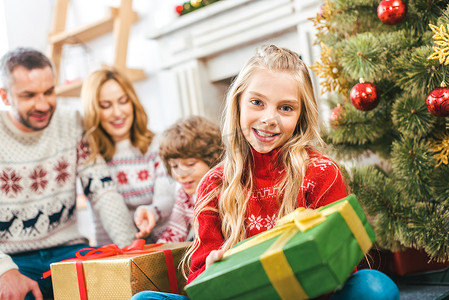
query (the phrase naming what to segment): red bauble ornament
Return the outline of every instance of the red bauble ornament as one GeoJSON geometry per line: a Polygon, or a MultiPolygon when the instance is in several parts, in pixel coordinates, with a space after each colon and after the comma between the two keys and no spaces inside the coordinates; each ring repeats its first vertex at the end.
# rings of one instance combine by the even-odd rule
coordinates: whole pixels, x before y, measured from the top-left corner
{"type": "Polygon", "coordinates": [[[175,8],[177,14],[180,15],[181,15],[181,14],[183,10],[183,5],[177,5],[175,8]]]}
{"type": "Polygon", "coordinates": [[[380,20],[385,24],[390,25],[394,25],[398,24],[404,20],[406,16],[407,12],[407,6],[405,2],[401,0],[382,0],[377,9],[377,13],[380,20]]]}
{"type": "Polygon", "coordinates": [[[377,89],[374,84],[367,82],[362,82],[357,84],[351,89],[350,94],[350,98],[353,105],[359,110],[364,111],[368,111],[374,109],[378,104],[380,100],[378,94],[377,89]]]}
{"type": "Polygon", "coordinates": [[[427,96],[426,100],[426,104],[428,109],[430,113],[438,117],[445,117],[449,116],[449,88],[445,87],[440,87],[435,89],[427,96]]]}
{"type": "Polygon", "coordinates": [[[339,123],[343,113],[344,113],[344,110],[342,106],[340,105],[338,105],[338,106],[332,109],[330,114],[329,121],[331,127],[335,129],[339,127],[340,123],[339,123]]]}

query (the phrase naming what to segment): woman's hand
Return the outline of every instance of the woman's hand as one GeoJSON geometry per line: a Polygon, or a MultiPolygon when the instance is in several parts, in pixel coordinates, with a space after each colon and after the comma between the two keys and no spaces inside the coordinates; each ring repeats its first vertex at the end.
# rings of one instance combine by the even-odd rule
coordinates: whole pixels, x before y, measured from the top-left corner
{"type": "Polygon", "coordinates": [[[206,269],[215,262],[218,261],[220,261],[223,257],[224,251],[222,250],[214,250],[210,252],[206,259],[206,269]]]}
{"type": "Polygon", "coordinates": [[[147,237],[155,226],[156,224],[156,218],[154,214],[150,211],[143,207],[138,207],[135,213],[135,223],[140,231],[136,234],[136,238],[143,238],[147,237]]]}

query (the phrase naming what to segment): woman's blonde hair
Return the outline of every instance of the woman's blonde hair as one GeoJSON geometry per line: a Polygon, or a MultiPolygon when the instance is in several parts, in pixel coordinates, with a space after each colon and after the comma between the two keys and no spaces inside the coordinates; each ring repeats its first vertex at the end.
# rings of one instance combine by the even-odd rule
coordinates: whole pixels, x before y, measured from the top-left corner
{"type": "Polygon", "coordinates": [[[247,238],[245,223],[246,210],[250,192],[253,187],[253,160],[250,143],[245,139],[240,123],[240,97],[247,87],[253,75],[260,70],[267,70],[271,72],[281,72],[289,74],[296,80],[301,103],[300,115],[292,137],[279,149],[278,164],[285,168],[285,176],[279,179],[280,189],[277,196],[280,208],[277,218],[282,217],[296,208],[299,193],[307,168],[309,160],[307,149],[314,147],[317,143],[324,144],[319,134],[319,127],[318,106],[314,95],[312,82],[307,68],[298,54],[288,49],[278,47],[274,45],[263,45],[257,49],[256,53],[244,66],[228,90],[223,118],[223,124],[222,133],[225,145],[225,151],[223,163],[223,177],[221,185],[206,196],[204,201],[199,202],[195,210],[195,218],[194,223],[196,235],[196,239],[185,259],[189,259],[201,242],[198,237],[198,217],[206,208],[215,195],[219,194],[218,213],[222,221],[222,234],[224,238],[223,250],[227,250],[237,243],[247,238]]]}
{"type": "Polygon", "coordinates": [[[111,160],[115,152],[115,143],[110,135],[104,129],[100,123],[100,110],[99,97],[101,89],[105,82],[112,80],[116,81],[122,88],[133,106],[133,123],[130,130],[130,136],[131,144],[138,148],[142,154],[145,154],[155,134],[147,128],[148,120],[147,114],[139,100],[131,82],[123,73],[116,69],[110,68],[95,71],[88,76],[84,81],[81,92],[81,98],[83,103],[84,113],[84,124],[87,138],[89,143],[91,154],[90,158],[95,159],[99,153],[106,161],[111,160]]]}

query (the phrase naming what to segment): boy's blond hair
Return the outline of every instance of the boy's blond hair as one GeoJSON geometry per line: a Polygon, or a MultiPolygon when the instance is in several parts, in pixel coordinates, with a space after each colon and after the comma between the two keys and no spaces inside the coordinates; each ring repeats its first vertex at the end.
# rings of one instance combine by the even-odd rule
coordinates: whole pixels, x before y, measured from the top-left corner
{"type": "Polygon", "coordinates": [[[203,161],[211,168],[215,166],[220,160],[224,148],[222,140],[219,126],[211,121],[199,116],[192,116],[188,118],[177,122],[164,131],[160,143],[160,155],[170,176],[172,175],[169,163],[169,159],[176,159],[195,158],[203,161]]]}

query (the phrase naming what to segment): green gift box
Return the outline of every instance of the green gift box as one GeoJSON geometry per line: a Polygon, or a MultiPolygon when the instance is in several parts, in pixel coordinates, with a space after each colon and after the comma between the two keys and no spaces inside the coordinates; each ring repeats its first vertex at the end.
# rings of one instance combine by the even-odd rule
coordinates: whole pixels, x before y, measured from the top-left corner
{"type": "Polygon", "coordinates": [[[370,248],[375,239],[374,231],[368,222],[362,208],[354,195],[350,195],[340,200],[315,210],[300,208],[280,219],[275,227],[239,243],[226,252],[222,260],[213,264],[185,288],[188,295],[192,299],[305,299],[319,296],[341,287],[370,248]]]}

